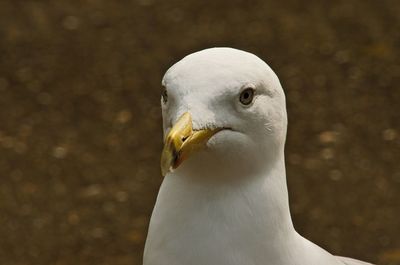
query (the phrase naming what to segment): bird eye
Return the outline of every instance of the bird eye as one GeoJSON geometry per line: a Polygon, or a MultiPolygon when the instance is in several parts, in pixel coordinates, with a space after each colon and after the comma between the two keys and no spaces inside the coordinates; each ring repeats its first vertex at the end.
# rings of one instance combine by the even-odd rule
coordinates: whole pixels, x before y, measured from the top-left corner
{"type": "Polygon", "coordinates": [[[240,102],[244,105],[248,105],[253,101],[254,95],[254,89],[252,88],[245,88],[240,94],[239,98],[240,102]]]}
{"type": "Polygon", "coordinates": [[[168,100],[168,96],[166,87],[162,87],[162,91],[161,94],[163,103],[166,104],[168,100]]]}

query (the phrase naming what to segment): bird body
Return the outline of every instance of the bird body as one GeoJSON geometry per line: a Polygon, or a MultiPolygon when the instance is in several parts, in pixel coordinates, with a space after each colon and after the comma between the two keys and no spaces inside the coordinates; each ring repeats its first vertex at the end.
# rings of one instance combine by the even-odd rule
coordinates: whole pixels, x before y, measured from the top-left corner
{"type": "Polygon", "coordinates": [[[161,186],[151,220],[144,255],[144,265],[204,265],[208,264],[233,265],[361,265],[365,263],[350,259],[334,256],[301,236],[294,230],[289,209],[284,157],[284,147],[287,123],[285,97],[278,79],[271,69],[259,58],[246,52],[228,48],[212,48],[188,56],[168,70],[162,82],[168,92],[168,103],[163,102],[163,123],[166,142],[170,141],[163,152],[164,157],[173,156],[173,159],[167,159],[166,176],[161,186]],[[207,129],[210,136],[201,141],[206,145],[202,151],[190,152],[190,158],[186,158],[183,146],[191,144],[190,134],[207,129]],[[176,132],[184,131],[173,124],[181,123],[184,113],[190,113],[189,126],[184,130],[190,135],[180,138],[180,144],[175,143],[176,132]]]}

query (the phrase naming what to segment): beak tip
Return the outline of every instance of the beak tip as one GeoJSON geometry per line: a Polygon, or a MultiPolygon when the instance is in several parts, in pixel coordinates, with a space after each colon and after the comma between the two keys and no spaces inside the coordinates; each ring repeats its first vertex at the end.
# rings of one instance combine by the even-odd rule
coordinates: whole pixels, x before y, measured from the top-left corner
{"type": "Polygon", "coordinates": [[[165,138],[164,145],[161,156],[161,172],[162,176],[166,176],[169,172],[173,172],[174,169],[178,168],[181,163],[185,160],[193,153],[204,147],[210,137],[221,129],[203,129],[194,131],[192,127],[192,119],[190,113],[186,112],[181,116],[175,124],[170,130],[165,138]]]}
{"type": "Polygon", "coordinates": [[[164,148],[163,152],[162,152],[160,164],[161,168],[161,172],[162,176],[166,176],[166,174],[172,171],[172,166],[174,162],[175,158],[172,151],[168,148],[164,148]]]}
{"type": "Polygon", "coordinates": [[[174,171],[174,169],[172,165],[167,167],[165,166],[161,166],[161,175],[164,177],[169,173],[174,171]]]}

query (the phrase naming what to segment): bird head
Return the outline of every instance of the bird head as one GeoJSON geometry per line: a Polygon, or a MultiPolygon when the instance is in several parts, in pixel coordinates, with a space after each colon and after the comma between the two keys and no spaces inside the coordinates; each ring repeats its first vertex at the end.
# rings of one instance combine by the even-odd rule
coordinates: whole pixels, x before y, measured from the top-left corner
{"type": "Polygon", "coordinates": [[[286,136],[287,120],[284,92],[276,75],[266,63],[253,54],[232,48],[211,48],[188,55],[171,67],[166,73],[162,81],[163,89],[161,102],[163,119],[164,143],[161,159],[162,174],[165,175],[175,170],[188,170],[192,172],[202,172],[213,169],[229,174],[234,171],[246,173],[259,171],[271,164],[283,151],[286,136]]]}

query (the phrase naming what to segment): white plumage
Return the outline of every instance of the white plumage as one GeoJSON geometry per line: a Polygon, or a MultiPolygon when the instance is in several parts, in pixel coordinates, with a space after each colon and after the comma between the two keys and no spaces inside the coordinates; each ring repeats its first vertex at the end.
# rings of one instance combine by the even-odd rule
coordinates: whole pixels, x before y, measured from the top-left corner
{"type": "Polygon", "coordinates": [[[193,130],[222,128],[207,141],[207,148],[194,154],[174,171],[166,175],[159,192],[151,220],[144,255],[144,265],[345,265],[369,264],[351,259],[334,256],[301,236],[294,229],[289,210],[284,157],[284,146],[286,137],[287,119],[284,92],[277,77],[267,64],[253,54],[229,48],[212,48],[189,55],[170,68],[163,78],[163,84],[167,89],[168,101],[162,103],[164,134],[168,133],[182,114],[188,112],[193,117],[193,130]],[[241,91],[249,87],[255,90],[254,98],[249,105],[242,104],[239,99],[241,91]]]}

